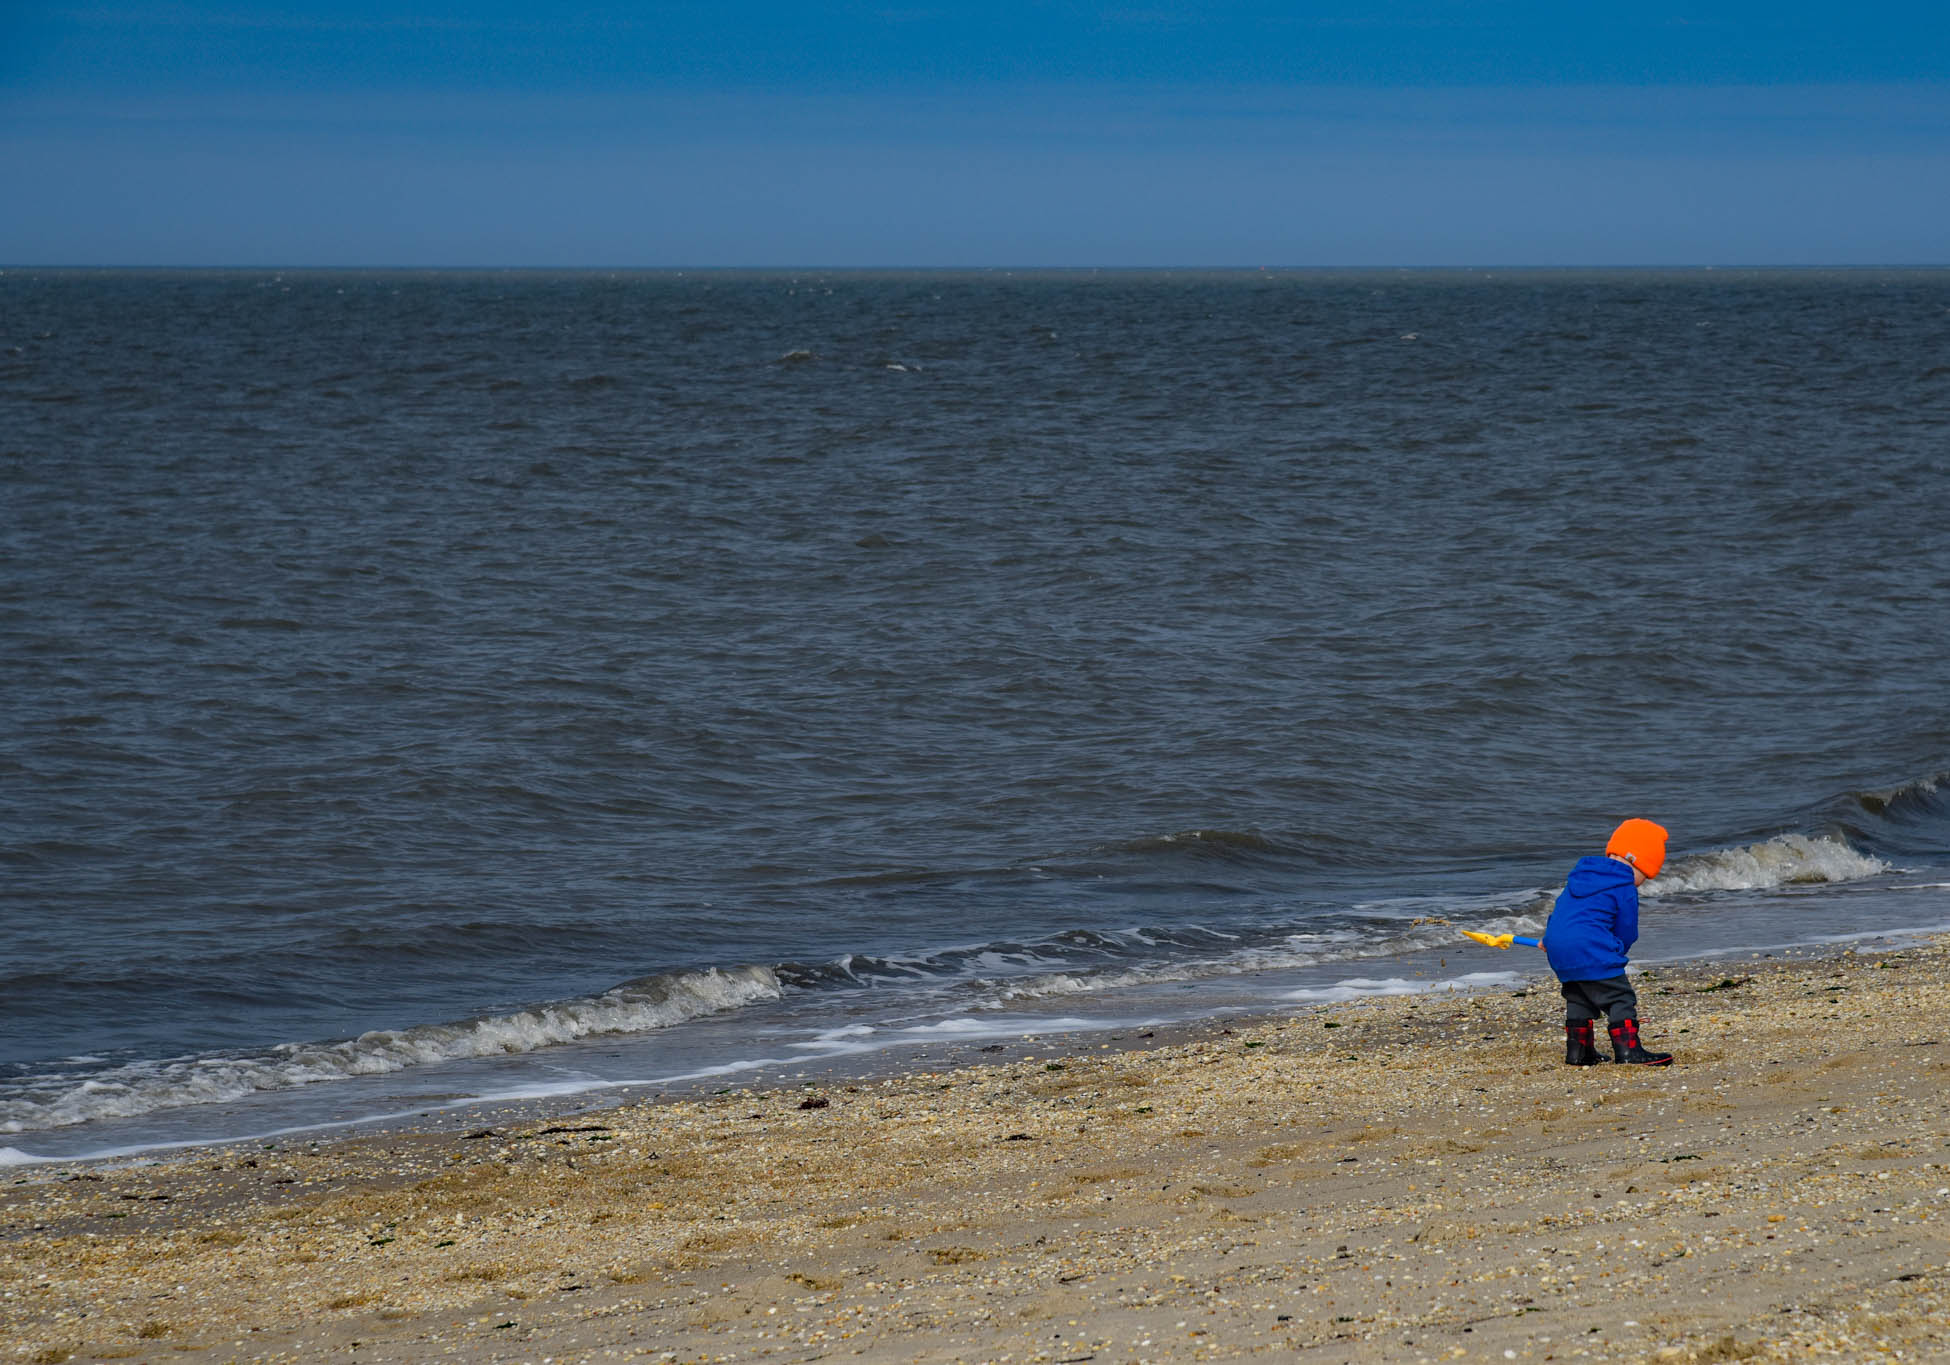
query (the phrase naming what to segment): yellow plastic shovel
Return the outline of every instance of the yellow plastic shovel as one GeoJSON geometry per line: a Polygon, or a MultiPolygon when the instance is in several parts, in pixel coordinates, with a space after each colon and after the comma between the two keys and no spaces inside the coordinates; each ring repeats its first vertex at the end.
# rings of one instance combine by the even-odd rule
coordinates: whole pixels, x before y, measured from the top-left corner
{"type": "Polygon", "coordinates": [[[1504,950],[1515,944],[1542,948],[1542,944],[1540,938],[1518,935],[1512,933],[1490,934],[1476,931],[1462,930],[1464,936],[1482,944],[1504,950]]]}

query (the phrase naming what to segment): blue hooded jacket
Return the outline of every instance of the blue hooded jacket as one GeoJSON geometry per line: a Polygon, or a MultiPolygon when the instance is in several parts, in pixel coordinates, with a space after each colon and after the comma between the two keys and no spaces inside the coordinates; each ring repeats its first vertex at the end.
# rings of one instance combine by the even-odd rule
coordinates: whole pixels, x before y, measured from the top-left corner
{"type": "Polygon", "coordinates": [[[1569,875],[1565,889],[1557,898],[1544,932],[1544,947],[1551,967],[1561,981],[1587,981],[1615,977],[1625,971],[1628,952],[1638,936],[1639,898],[1631,866],[1606,856],[1588,856],[1579,860],[1569,875]]]}

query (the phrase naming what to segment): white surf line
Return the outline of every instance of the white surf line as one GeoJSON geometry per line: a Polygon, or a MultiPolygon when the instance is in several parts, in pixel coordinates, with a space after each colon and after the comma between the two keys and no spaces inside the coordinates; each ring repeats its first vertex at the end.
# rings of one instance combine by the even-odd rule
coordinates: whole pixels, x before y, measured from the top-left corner
{"type": "Polygon", "coordinates": [[[724,1078],[770,1068],[800,1068],[826,1061],[977,1038],[1105,1031],[1120,1028],[1149,1026],[1172,1020],[1107,1021],[1061,1018],[1050,1020],[1016,1020],[1010,1026],[977,1031],[943,1030],[919,1034],[910,1029],[889,1031],[873,1045],[841,1042],[803,1045],[828,1050],[791,1056],[748,1058],[662,1076],[609,1079],[588,1078],[549,1084],[538,1084],[418,1105],[405,1109],[343,1119],[320,1120],[254,1132],[129,1144],[73,1154],[38,1154],[15,1147],[0,1147],[0,1168],[103,1162],[124,1162],[154,1153],[233,1146],[422,1118],[458,1110],[634,1089],[649,1089],[724,1078]]]}
{"type": "Polygon", "coordinates": [[[1912,944],[1934,936],[1950,934],[1950,922],[1935,925],[1894,927],[1831,935],[1817,935],[1785,942],[1732,945],[1683,955],[1635,958],[1633,967],[1682,965],[1689,962],[1718,960],[1740,954],[1788,952],[1797,949],[1816,949],[1878,939],[1886,939],[1912,944]]]}

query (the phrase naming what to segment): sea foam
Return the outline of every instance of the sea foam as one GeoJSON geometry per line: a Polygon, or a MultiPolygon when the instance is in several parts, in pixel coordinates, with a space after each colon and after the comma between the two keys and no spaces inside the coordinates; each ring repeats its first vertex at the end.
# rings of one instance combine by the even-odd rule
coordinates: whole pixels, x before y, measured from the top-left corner
{"type": "Polygon", "coordinates": [[[1475,972],[1435,982],[1410,980],[1403,978],[1350,978],[1329,986],[1302,988],[1286,992],[1284,998],[1301,1003],[1336,1003],[1390,996],[1426,994],[1507,987],[1523,984],[1524,976],[1515,972],[1475,972]]]}
{"type": "Polygon", "coordinates": [[[1684,892],[1757,890],[1795,884],[1848,882],[1875,876],[1892,870],[1885,861],[1857,851],[1836,837],[1786,834],[1759,843],[1678,858],[1643,888],[1643,895],[1652,896],[1684,892]]]}
{"type": "Polygon", "coordinates": [[[132,1064],[99,1073],[70,1088],[0,1103],[0,1132],[11,1133],[73,1125],[96,1119],[128,1117],[166,1109],[240,1099],[251,1094],[470,1058],[523,1053],[596,1035],[644,1032],[780,996],[778,976],[762,966],[662,974],[626,983],[597,996],[559,1002],[512,1013],[400,1030],[378,1030],[337,1042],[284,1044],[259,1054],[200,1057],[132,1064]]]}

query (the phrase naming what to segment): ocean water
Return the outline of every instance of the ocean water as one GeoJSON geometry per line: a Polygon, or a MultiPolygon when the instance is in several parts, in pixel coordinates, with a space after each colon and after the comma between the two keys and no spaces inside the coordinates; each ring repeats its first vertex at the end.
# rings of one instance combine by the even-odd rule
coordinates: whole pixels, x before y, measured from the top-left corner
{"type": "Polygon", "coordinates": [[[74,272],[7,269],[0,281],[0,1143],[13,1161],[254,1133],[464,1101],[755,1074],[865,1051],[1522,978],[1542,962],[1461,944],[1458,927],[1537,927],[1566,868],[1630,813],[1667,824],[1675,853],[1646,900],[1643,962],[1950,926],[1950,272],[74,272]]]}

